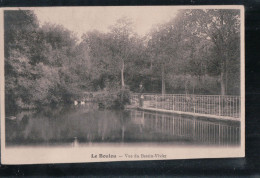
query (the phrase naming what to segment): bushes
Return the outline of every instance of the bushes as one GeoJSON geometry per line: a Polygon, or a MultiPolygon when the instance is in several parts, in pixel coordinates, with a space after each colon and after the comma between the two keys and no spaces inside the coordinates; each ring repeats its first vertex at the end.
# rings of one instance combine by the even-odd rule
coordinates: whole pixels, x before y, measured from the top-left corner
{"type": "Polygon", "coordinates": [[[167,91],[170,93],[178,94],[179,93],[184,94],[182,93],[197,94],[218,94],[220,91],[220,85],[217,77],[214,77],[206,75],[202,76],[199,78],[195,76],[187,75],[169,75],[166,81],[168,85],[167,86],[167,91]]]}
{"type": "Polygon", "coordinates": [[[124,109],[124,107],[126,104],[130,104],[130,90],[128,89],[122,89],[117,92],[117,96],[115,100],[114,101],[114,108],[117,108],[124,109]]]}
{"type": "Polygon", "coordinates": [[[125,105],[130,103],[130,90],[127,88],[123,89],[120,89],[116,91],[106,91],[99,94],[95,96],[95,100],[98,104],[100,109],[124,109],[125,105]]]}
{"type": "Polygon", "coordinates": [[[96,102],[98,103],[100,109],[111,108],[112,108],[113,104],[116,99],[116,97],[115,93],[110,92],[106,91],[98,94],[94,97],[96,102]]]}

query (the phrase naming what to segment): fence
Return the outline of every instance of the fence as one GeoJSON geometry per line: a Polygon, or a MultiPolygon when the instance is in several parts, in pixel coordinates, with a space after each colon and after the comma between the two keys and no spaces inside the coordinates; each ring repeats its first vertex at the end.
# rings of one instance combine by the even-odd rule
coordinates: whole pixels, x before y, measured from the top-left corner
{"type": "Polygon", "coordinates": [[[154,95],[147,94],[143,95],[142,103],[140,103],[140,95],[134,93],[131,97],[131,104],[144,108],[151,109],[155,109],[159,111],[165,110],[178,112],[193,113],[207,115],[220,116],[236,118],[240,118],[240,96],[230,96],[210,95],[206,95],[172,94],[167,94],[163,95],[153,94],[154,95]]]}

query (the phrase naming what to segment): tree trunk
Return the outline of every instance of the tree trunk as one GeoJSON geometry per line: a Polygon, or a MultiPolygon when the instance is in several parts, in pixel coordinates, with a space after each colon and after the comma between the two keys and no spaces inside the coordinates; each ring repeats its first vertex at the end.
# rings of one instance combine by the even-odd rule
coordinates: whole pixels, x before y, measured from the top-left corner
{"type": "Polygon", "coordinates": [[[229,93],[228,92],[228,80],[227,73],[228,75],[227,65],[227,61],[225,61],[225,94],[229,93]]]}
{"type": "Polygon", "coordinates": [[[185,85],[184,83],[185,93],[187,96],[188,92],[188,87],[187,84],[188,86],[188,81],[186,77],[186,74],[185,76],[185,85]]]}
{"type": "MultiPolygon", "coordinates": [[[[220,56],[222,61],[223,61],[221,65],[220,77],[221,91],[221,95],[225,95],[226,91],[224,90],[226,90],[225,83],[225,61],[226,63],[225,59],[225,55],[224,53],[225,49],[223,49],[224,42],[223,35],[222,33],[220,36],[221,41],[220,39],[220,48],[219,46],[220,52],[220,56]]],[[[221,27],[223,27],[224,22],[223,17],[223,13],[220,14],[220,19],[221,27]]]]}
{"type": "MultiPolygon", "coordinates": [[[[195,84],[193,80],[192,83],[192,87],[193,93],[194,95],[195,88],[195,84]]],[[[195,82],[198,83],[198,80],[195,82]]],[[[198,78],[198,77],[197,76],[197,78],[198,78]]]]}
{"type": "Polygon", "coordinates": [[[121,85],[123,89],[125,87],[124,76],[124,62],[122,59],[122,63],[121,74],[121,85]]]}
{"type": "Polygon", "coordinates": [[[224,74],[224,65],[222,65],[221,70],[220,77],[221,91],[221,95],[225,95],[225,87],[224,74]]]}
{"type": "Polygon", "coordinates": [[[162,94],[165,94],[165,77],[164,64],[162,64],[162,94]]]}

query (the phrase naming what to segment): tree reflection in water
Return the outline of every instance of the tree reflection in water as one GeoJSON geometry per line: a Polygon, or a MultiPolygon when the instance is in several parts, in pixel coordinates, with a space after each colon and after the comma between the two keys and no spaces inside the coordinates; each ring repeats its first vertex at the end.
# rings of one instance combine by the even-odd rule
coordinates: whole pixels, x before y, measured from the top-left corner
{"type": "Polygon", "coordinates": [[[78,145],[85,143],[89,144],[94,143],[115,143],[119,142],[128,143],[159,143],[190,145],[207,145],[236,146],[240,145],[240,122],[226,122],[214,120],[210,120],[178,115],[172,115],[134,110],[117,111],[113,110],[98,110],[92,103],[84,106],[65,108],[50,109],[46,112],[21,112],[16,115],[16,120],[6,119],[6,146],[31,145],[71,145],[75,143],[75,138],[78,145]]]}

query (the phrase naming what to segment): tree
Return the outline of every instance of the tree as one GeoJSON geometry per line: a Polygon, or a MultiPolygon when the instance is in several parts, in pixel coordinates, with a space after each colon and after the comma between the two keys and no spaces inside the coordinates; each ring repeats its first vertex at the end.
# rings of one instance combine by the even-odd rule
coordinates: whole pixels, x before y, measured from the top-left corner
{"type": "Polygon", "coordinates": [[[107,83],[114,83],[118,78],[118,74],[117,70],[118,70],[117,64],[114,63],[112,51],[111,51],[110,47],[112,43],[112,40],[108,34],[97,32],[99,31],[91,31],[93,32],[89,32],[82,37],[83,41],[81,44],[84,45],[84,50],[88,56],[89,58],[88,63],[88,67],[89,73],[88,75],[91,81],[94,88],[94,90],[103,89],[107,87],[107,83]]]}
{"type": "Polygon", "coordinates": [[[110,35],[111,41],[110,48],[112,52],[114,63],[116,65],[117,65],[120,71],[121,75],[121,87],[123,88],[125,87],[125,83],[124,74],[126,66],[126,63],[129,59],[129,57],[131,53],[131,42],[133,39],[134,34],[133,32],[132,21],[130,20],[125,17],[118,19],[115,25],[111,27],[111,30],[110,35]]]}
{"type": "Polygon", "coordinates": [[[71,99],[74,94],[79,92],[79,76],[76,72],[76,67],[81,61],[79,63],[75,62],[76,56],[75,52],[77,40],[73,34],[62,26],[58,26],[51,24],[46,24],[41,27],[39,27],[37,18],[32,11],[5,11],[5,55],[5,86],[7,111],[17,107],[25,109],[34,108],[41,105],[56,104],[60,102],[65,103],[71,100],[71,99]]]}
{"type": "MultiPolygon", "coordinates": [[[[211,46],[212,58],[213,58],[211,62],[217,66],[218,68],[217,72],[220,77],[221,94],[225,95],[227,90],[226,85],[227,85],[228,69],[235,66],[228,65],[230,62],[236,60],[238,63],[239,55],[239,39],[240,32],[239,19],[240,17],[239,10],[231,10],[229,9],[225,10],[187,10],[183,13],[184,15],[185,24],[186,32],[189,32],[190,36],[196,36],[203,40],[209,41],[211,46]],[[234,43],[235,40],[238,43],[234,43]]],[[[208,71],[209,73],[212,71],[208,71]]]]}
{"type": "Polygon", "coordinates": [[[179,66],[177,67],[175,63],[179,60],[177,56],[179,50],[180,44],[180,28],[181,26],[177,24],[180,22],[180,18],[176,18],[167,23],[157,26],[152,30],[150,34],[150,38],[148,42],[148,46],[150,54],[151,59],[151,70],[155,70],[155,68],[159,66],[161,73],[161,84],[162,88],[161,90],[162,94],[165,94],[165,88],[166,88],[165,84],[166,74],[169,73],[175,72],[179,66]]]}
{"type": "Polygon", "coordinates": [[[28,10],[5,10],[4,13],[4,31],[5,31],[4,35],[5,47],[4,45],[5,54],[5,58],[8,58],[12,49],[20,50],[24,51],[28,51],[28,46],[31,46],[31,42],[35,39],[36,32],[39,26],[39,23],[35,15],[32,11],[28,10]]]}
{"type": "Polygon", "coordinates": [[[4,28],[5,32],[4,36],[5,44],[4,48],[5,50],[5,91],[6,95],[5,100],[7,111],[14,109],[16,109],[16,106],[23,105],[23,103],[27,102],[27,104],[30,104],[29,98],[31,97],[30,92],[28,92],[33,85],[33,81],[36,76],[36,71],[32,67],[30,58],[32,54],[30,52],[33,47],[35,43],[36,35],[38,28],[38,21],[36,17],[32,11],[20,11],[22,10],[14,11],[8,10],[4,12],[4,28]]]}
{"type": "MultiPolygon", "coordinates": [[[[43,49],[47,49],[48,51],[47,55],[45,55],[43,60],[41,60],[44,66],[41,67],[43,72],[41,74],[41,79],[39,82],[46,80],[50,81],[52,85],[49,85],[48,92],[46,98],[50,103],[57,103],[61,102],[65,103],[70,102],[74,95],[80,92],[81,88],[81,84],[79,79],[81,73],[78,69],[78,65],[85,66],[85,61],[81,61],[77,58],[76,49],[77,45],[76,43],[77,39],[73,33],[60,25],[50,24],[44,24],[39,31],[39,33],[42,37],[42,43],[45,44],[43,49]],[[54,74],[52,78],[47,74],[45,72],[54,74]]],[[[48,84],[48,82],[45,83],[48,84]]]]}

